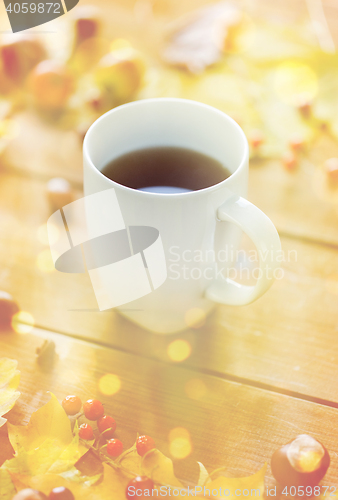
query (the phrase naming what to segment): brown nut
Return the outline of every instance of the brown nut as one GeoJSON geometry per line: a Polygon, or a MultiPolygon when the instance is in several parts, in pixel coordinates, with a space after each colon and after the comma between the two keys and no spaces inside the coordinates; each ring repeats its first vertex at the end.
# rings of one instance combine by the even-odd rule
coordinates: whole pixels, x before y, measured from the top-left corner
{"type": "Polygon", "coordinates": [[[44,493],[28,488],[23,490],[22,490],[14,496],[12,500],[48,500],[47,496],[44,493]]]}
{"type": "Polygon", "coordinates": [[[0,48],[0,64],[2,67],[4,74],[16,83],[20,83],[37,64],[46,58],[46,53],[44,48],[40,41],[26,35],[22,35],[16,40],[3,44],[0,48]]]}
{"type": "Polygon", "coordinates": [[[12,319],[13,317],[20,309],[18,305],[10,294],[4,291],[0,291],[0,330],[2,330],[10,328],[12,319]]]}
{"type": "Polygon", "coordinates": [[[330,464],[330,456],[325,446],[315,439],[305,434],[298,436],[287,444],[283,446],[273,454],[271,461],[271,466],[272,474],[279,483],[284,486],[314,486],[318,484],[325,475],[330,464]]]}

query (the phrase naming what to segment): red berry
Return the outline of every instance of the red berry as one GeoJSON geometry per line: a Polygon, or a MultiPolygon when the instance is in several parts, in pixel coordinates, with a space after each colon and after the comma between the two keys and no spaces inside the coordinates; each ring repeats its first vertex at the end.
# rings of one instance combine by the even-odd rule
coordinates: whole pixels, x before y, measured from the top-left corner
{"type": "Polygon", "coordinates": [[[123,451],[123,445],[121,441],[117,439],[110,439],[107,443],[107,452],[109,456],[115,457],[119,456],[123,451]]]}
{"type": "Polygon", "coordinates": [[[155,448],[155,443],[153,439],[149,436],[143,435],[144,436],[139,436],[136,442],[136,447],[137,451],[140,456],[144,456],[147,452],[154,448],[155,448]]]}
{"type": "Polygon", "coordinates": [[[104,408],[101,402],[97,400],[88,400],[88,401],[84,403],[83,408],[84,413],[87,419],[93,421],[100,419],[104,414],[104,408]]]}
{"type": "Polygon", "coordinates": [[[79,437],[84,440],[90,440],[94,439],[94,433],[92,427],[88,424],[82,424],[79,429],[79,437]]]}
{"type": "Polygon", "coordinates": [[[289,143],[290,149],[296,152],[297,152],[303,149],[305,144],[305,142],[304,137],[303,137],[299,135],[295,135],[290,139],[289,143]]]}
{"type": "Polygon", "coordinates": [[[15,495],[12,499],[13,500],[48,500],[46,495],[44,493],[28,488],[23,490],[22,490],[15,495]]]}
{"type": "Polygon", "coordinates": [[[19,310],[18,304],[14,300],[12,296],[6,292],[0,290],[0,329],[9,329],[11,326],[11,322],[13,317],[19,310]]]}
{"type": "Polygon", "coordinates": [[[97,422],[98,428],[101,435],[104,431],[104,435],[107,439],[112,438],[116,429],[116,423],[114,419],[110,416],[104,415],[104,416],[100,418],[97,422]]]}
{"type": "Polygon", "coordinates": [[[290,151],[284,154],[282,159],[284,167],[286,170],[291,171],[295,170],[297,166],[297,160],[294,154],[290,151]]]}
{"type": "Polygon", "coordinates": [[[82,406],[82,402],[80,398],[78,396],[70,395],[69,395],[62,401],[62,405],[67,415],[74,415],[80,412],[82,406]]]}
{"type": "Polygon", "coordinates": [[[49,495],[48,499],[51,500],[75,500],[75,498],[72,492],[68,489],[64,487],[57,487],[52,490],[49,495]]]}
{"type": "Polygon", "coordinates": [[[145,476],[137,476],[128,483],[126,490],[126,498],[129,500],[135,500],[135,498],[142,500],[152,497],[152,491],[154,488],[154,482],[149,478],[145,476]]]}
{"type": "Polygon", "coordinates": [[[249,137],[249,141],[252,148],[255,149],[259,148],[264,142],[265,139],[264,134],[260,129],[254,129],[250,132],[249,137]]]}
{"type": "Polygon", "coordinates": [[[301,100],[298,104],[298,109],[301,114],[304,118],[309,118],[311,114],[312,109],[312,105],[311,101],[303,100],[301,100]]]}

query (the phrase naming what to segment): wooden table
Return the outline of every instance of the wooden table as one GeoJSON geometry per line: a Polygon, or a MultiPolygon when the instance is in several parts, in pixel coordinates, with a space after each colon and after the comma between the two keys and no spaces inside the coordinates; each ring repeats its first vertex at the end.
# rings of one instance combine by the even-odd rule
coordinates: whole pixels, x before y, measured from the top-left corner
{"type": "MultiPolygon", "coordinates": [[[[0,177],[0,289],[10,292],[25,310],[34,315],[35,327],[31,333],[23,335],[5,331],[0,337],[0,355],[18,359],[21,372],[20,398],[9,416],[10,422],[27,423],[32,412],[50,399],[46,391],[52,391],[60,400],[69,393],[77,393],[82,399],[98,396],[118,423],[117,435],[127,446],[133,443],[137,432],[153,436],[159,448],[169,456],[168,434],[174,427],[184,427],[190,432],[193,449],[189,459],[174,462],[181,477],[193,480],[196,474],[195,460],[203,462],[209,471],[225,465],[229,476],[246,476],[258,471],[271,457],[274,450],[299,434],[308,433],[323,442],[330,451],[332,463],[323,484],[338,485],[338,437],[336,429],[338,412],[338,206],[317,197],[313,189],[313,173],[321,155],[337,156],[338,145],[328,140],[319,145],[292,175],[282,169],[278,162],[265,162],[251,167],[249,199],[267,213],[279,230],[284,251],[296,250],[297,259],[284,264],[285,277],[276,282],[270,291],[253,304],[240,308],[220,306],[202,328],[171,336],[158,336],[141,330],[111,311],[99,314],[88,276],[42,272],[36,265],[37,255],[48,248],[37,238],[38,228],[47,222],[50,212],[45,193],[46,181],[56,175],[68,178],[80,197],[82,180],[81,145],[76,132],[55,130],[30,113],[23,112],[17,119],[22,131],[9,147],[1,162],[0,177]],[[54,367],[45,371],[36,362],[35,350],[45,339],[54,340],[59,358],[54,367]],[[191,346],[191,355],[182,363],[173,363],[168,355],[168,345],[176,339],[185,339],[191,346]],[[121,388],[113,397],[102,396],[98,388],[98,380],[106,373],[117,374],[121,381],[121,388]]],[[[129,34],[132,25],[124,9],[133,6],[131,1],[124,4],[101,2],[113,20],[118,13],[125,21],[125,31],[115,22],[119,34],[129,34]]],[[[10,450],[2,429],[0,453],[0,464],[10,450]]],[[[268,467],[267,484],[274,484],[268,467]]]]}

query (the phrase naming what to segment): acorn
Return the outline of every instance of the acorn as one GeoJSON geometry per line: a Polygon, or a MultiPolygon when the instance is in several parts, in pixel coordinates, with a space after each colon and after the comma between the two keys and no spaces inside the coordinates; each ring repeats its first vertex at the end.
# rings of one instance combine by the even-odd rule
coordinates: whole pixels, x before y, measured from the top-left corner
{"type": "Polygon", "coordinates": [[[328,452],[324,445],[309,435],[302,434],[283,446],[274,453],[271,460],[271,467],[272,473],[276,480],[283,486],[315,486],[322,480],[326,473],[330,464],[330,457],[328,452]]]}

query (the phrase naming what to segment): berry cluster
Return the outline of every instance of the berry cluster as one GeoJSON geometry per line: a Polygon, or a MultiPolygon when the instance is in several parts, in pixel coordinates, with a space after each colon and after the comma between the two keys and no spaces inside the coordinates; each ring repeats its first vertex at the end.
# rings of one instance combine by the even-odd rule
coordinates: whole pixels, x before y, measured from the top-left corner
{"type": "MultiPolygon", "coordinates": [[[[91,399],[87,401],[82,405],[81,399],[78,396],[70,395],[63,400],[62,405],[67,414],[68,415],[73,416],[79,414],[82,408],[83,410],[83,414],[88,420],[97,422],[97,427],[101,437],[108,439],[107,444],[107,451],[108,455],[115,457],[119,456],[123,451],[123,445],[121,441],[113,438],[114,433],[116,429],[116,422],[113,417],[104,414],[104,409],[103,405],[99,400],[91,399]]],[[[89,441],[96,439],[95,438],[93,426],[87,423],[83,423],[79,429],[79,437],[84,440],[89,441]]]]}
{"type": "MultiPolygon", "coordinates": [[[[113,437],[116,429],[116,423],[113,417],[104,414],[104,408],[102,404],[99,400],[91,399],[87,401],[82,405],[82,401],[78,396],[70,395],[63,400],[62,405],[67,415],[71,416],[78,415],[78,418],[83,415],[90,421],[96,421],[100,436],[97,442],[97,447],[101,450],[105,448],[108,455],[113,458],[119,457],[123,451],[123,445],[121,441],[113,437]],[[104,446],[98,447],[103,437],[107,440],[104,446]]],[[[147,490],[151,491],[154,487],[153,481],[149,478],[145,476],[135,476],[128,484],[126,490],[126,497],[128,500],[135,496],[135,489],[139,490],[143,492],[147,490]]],[[[137,454],[142,457],[148,452],[155,448],[155,442],[150,436],[142,435],[137,438],[136,445],[137,454]]],[[[79,437],[83,440],[90,441],[95,439],[94,429],[91,424],[83,423],[79,429],[79,437]]],[[[68,497],[55,497],[55,500],[68,500],[68,497]]]]}

